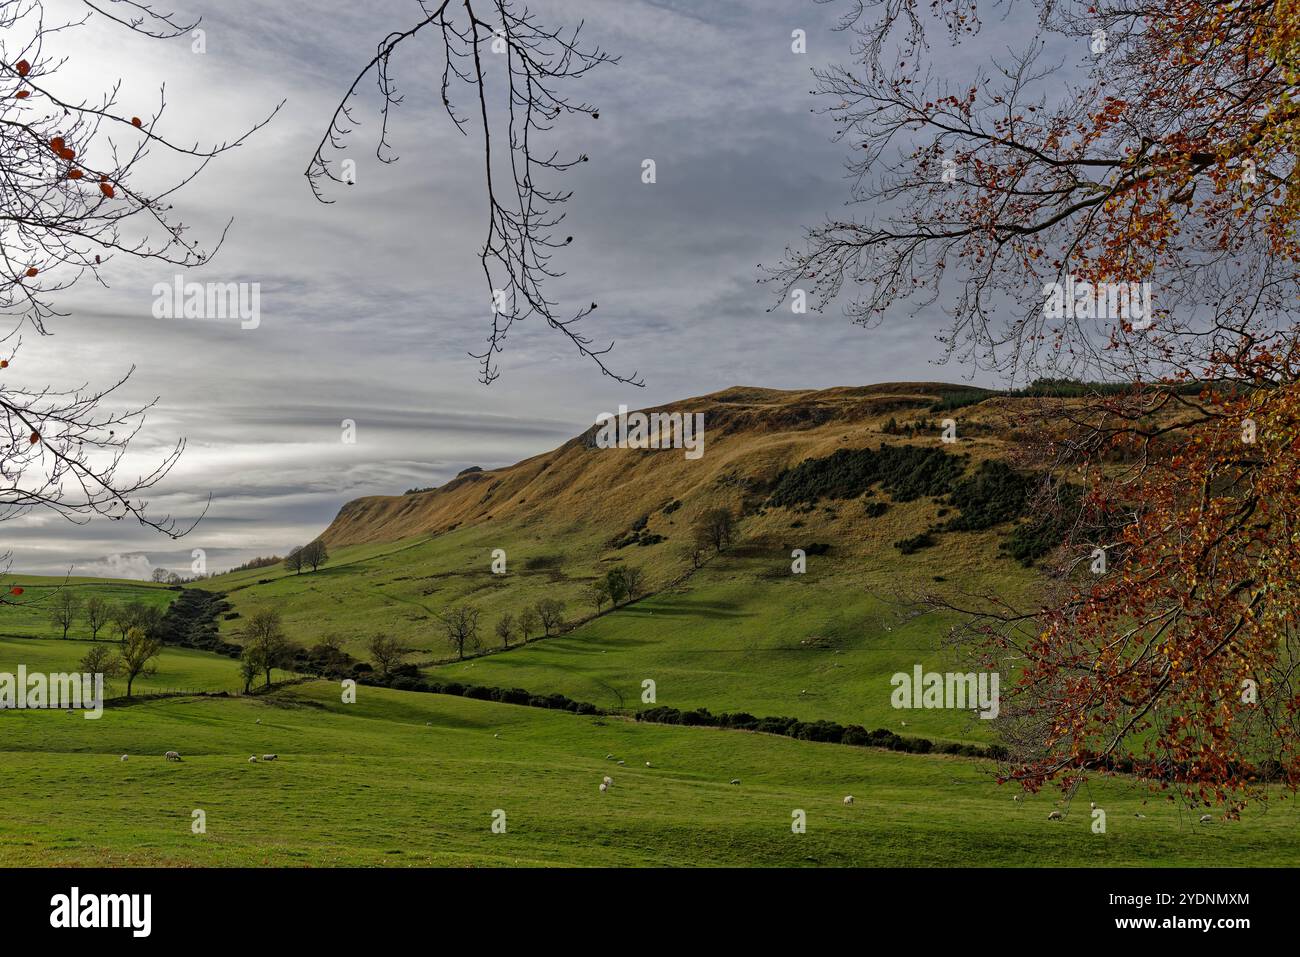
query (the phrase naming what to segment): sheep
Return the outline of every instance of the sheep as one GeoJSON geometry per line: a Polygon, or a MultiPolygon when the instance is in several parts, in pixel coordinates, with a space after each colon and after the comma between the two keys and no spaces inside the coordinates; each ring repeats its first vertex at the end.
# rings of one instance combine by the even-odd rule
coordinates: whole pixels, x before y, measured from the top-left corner
{"type": "Polygon", "coordinates": [[[606,760],[615,760],[615,756],[612,754],[607,754],[605,757],[606,760]]]}
{"type": "Polygon", "coordinates": [[[253,755],[248,759],[249,763],[257,763],[258,759],[256,755],[253,755]]]}
{"type": "Polygon", "coordinates": [[[1207,813],[1200,816],[1199,821],[1202,824],[1209,824],[1213,822],[1213,816],[1207,813]]]}
{"type": "Polygon", "coordinates": [[[731,785],[740,785],[741,782],[740,779],[732,779],[730,782],[731,785]]]}
{"type": "Polygon", "coordinates": [[[1095,802],[1090,802],[1090,809],[1092,810],[1096,810],[1098,806],[1096,802],[1094,801],[1095,802]]]}
{"type": "Polygon", "coordinates": [[[599,786],[600,792],[605,793],[608,789],[608,785],[603,782],[599,786]]]}
{"type": "Polygon", "coordinates": [[[124,754],[120,756],[120,760],[124,762],[128,760],[128,754],[124,754]]]}
{"type": "Polygon", "coordinates": [[[166,760],[179,762],[181,761],[181,757],[177,751],[167,751],[164,756],[166,760]]]}
{"type": "Polygon", "coordinates": [[[1141,820],[1146,819],[1146,815],[1139,812],[1135,813],[1135,818],[1141,820]]]}
{"type": "Polygon", "coordinates": [[[620,766],[625,766],[625,761],[621,759],[617,761],[617,765],[620,766]]]}
{"type": "Polygon", "coordinates": [[[498,739],[500,738],[500,734],[498,733],[494,733],[494,736],[493,734],[494,739],[498,739]]]}
{"type": "Polygon", "coordinates": [[[260,718],[255,720],[255,724],[259,725],[262,723],[261,722],[260,718]]]}
{"type": "Polygon", "coordinates": [[[854,799],[852,795],[848,795],[843,798],[843,804],[847,806],[854,804],[854,799]]]}
{"type": "Polygon", "coordinates": [[[1012,800],[1017,803],[1021,803],[1023,800],[1023,794],[1017,794],[1013,796],[1012,800]]]}
{"type": "Polygon", "coordinates": [[[603,777],[602,782],[604,785],[609,786],[614,783],[612,777],[607,775],[603,777]]]}
{"type": "Polygon", "coordinates": [[[652,767],[652,766],[651,762],[647,761],[646,760],[645,765],[648,768],[652,767]]]}
{"type": "Polygon", "coordinates": [[[1054,810],[1048,814],[1048,820],[1062,820],[1062,813],[1058,810],[1054,810]]]}
{"type": "Polygon", "coordinates": [[[274,761],[278,759],[278,754],[264,754],[262,757],[262,761],[274,761]]]}

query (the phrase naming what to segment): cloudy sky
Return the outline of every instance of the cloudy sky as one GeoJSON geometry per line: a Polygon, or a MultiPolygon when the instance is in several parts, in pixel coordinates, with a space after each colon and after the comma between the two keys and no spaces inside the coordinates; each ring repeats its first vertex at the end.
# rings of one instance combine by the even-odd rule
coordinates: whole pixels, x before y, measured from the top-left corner
{"type": "MultiPolygon", "coordinates": [[[[601,117],[563,120],[552,135],[556,148],[589,153],[592,160],[566,176],[572,244],[557,262],[569,275],[552,290],[566,303],[600,302],[587,331],[597,339],[616,339],[613,367],[645,376],[644,390],[612,382],[552,332],[526,324],[510,335],[497,383],[482,387],[470,349],[480,349],[489,319],[476,255],[485,227],[478,131],[462,138],[436,108],[440,45],[417,38],[394,55],[393,76],[407,97],[389,132],[401,162],[375,162],[373,97],[358,102],[359,127],[346,154],[357,161],[357,185],[332,190],[333,206],[315,202],[302,173],[339,97],[387,32],[412,25],[419,15],[414,0],[184,0],[177,13],[203,17],[207,53],[195,54],[188,40],[145,41],[100,18],[61,39],[71,79],[100,87],[120,75],[125,113],[152,114],[165,80],[167,108],[160,127],[177,141],[232,137],[286,100],[274,121],[176,197],[176,210],[198,234],[214,238],[228,217],[235,221],[219,257],[186,280],[261,283],[261,324],[153,318],[151,288],[176,272],[118,259],[105,274],[111,288],[78,286],[57,303],[72,315],[53,324],[51,338],[26,337],[21,355],[24,384],[103,384],[136,367],[121,401],[159,399],[131,454],[140,463],[162,456],[179,436],[189,443],[182,461],[151,497],[156,510],[192,517],[212,495],[207,519],[180,543],[120,523],[98,520],[82,527],[39,513],[3,525],[15,571],[146,576],[153,566],[187,570],[191,548],[202,548],[217,571],[257,554],[279,553],[314,536],[353,497],[439,484],[467,465],[496,466],[554,447],[618,405],[649,406],[741,384],[783,388],[826,387],[918,378],[960,380],[963,369],[935,367],[934,323],[912,318],[867,333],[834,310],[799,316],[772,307],[772,290],[756,283],[758,262],[773,263],[806,225],[843,210],[845,146],[832,143],[830,119],[812,112],[811,67],[849,59],[850,38],[832,30],[841,6],[802,0],[616,0],[545,0],[532,6],[546,22],[573,24],[622,61],[583,78],[576,96],[599,105],[601,117]],[[807,54],[791,53],[793,29],[807,31],[807,54]],[[640,182],[644,158],[657,162],[657,183],[640,182]],[[356,421],[355,445],[340,440],[344,419],[356,421]]],[[[957,70],[971,49],[948,58],[957,70]]]]}

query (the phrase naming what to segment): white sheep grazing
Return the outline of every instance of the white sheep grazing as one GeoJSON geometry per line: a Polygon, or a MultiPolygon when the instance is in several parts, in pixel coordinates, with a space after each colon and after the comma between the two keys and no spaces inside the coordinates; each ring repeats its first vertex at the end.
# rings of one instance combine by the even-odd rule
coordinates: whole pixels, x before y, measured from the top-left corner
{"type": "Polygon", "coordinates": [[[500,734],[498,733],[494,733],[494,739],[500,738],[500,734]]]}
{"type": "Polygon", "coordinates": [[[128,755],[124,754],[120,756],[120,760],[124,762],[128,760],[128,755]]]}
{"type": "Polygon", "coordinates": [[[847,806],[854,804],[854,799],[852,795],[848,795],[843,798],[843,804],[847,806]]]}
{"type": "Polygon", "coordinates": [[[260,718],[255,720],[255,724],[259,725],[262,723],[261,722],[260,718]]]}
{"type": "Polygon", "coordinates": [[[649,768],[649,767],[653,767],[652,766],[651,762],[647,761],[646,763],[645,761],[645,766],[649,768]]]}
{"type": "Polygon", "coordinates": [[[1048,820],[1062,820],[1062,815],[1059,810],[1055,810],[1050,812],[1048,816],[1048,820]]]}
{"type": "Polygon", "coordinates": [[[180,762],[181,758],[178,752],[174,751],[166,751],[164,757],[165,755],[166,760],[180,762]]]}
{"type": "Polygon", "coordinates": [[[741,783],[740,779],[732,779],[730,782],[731,785],[738,785],[741,783]]]}
{"type": "Polygon", "coordinates": [[[261,757],[263,761],[274,761],[278,759],[278,754],[265,754],[261,757]]]}
{"type": "Polygon", "coordinates": [[[625,761],[623,760],[618,760],[617,763],[618,766],[625,766],[625,761]]]}
{"type": "Polygon", "coordinates": [[[603,782],[599,786],[599,790],[603,793],[608,791],[608,785],[603,782]]]}
{"type": "Polygon", "coordinates": [[[1023,794],[1015,794],[1012,799],[1013,801],[1019,803],[1023,801],[1023,794]]]}
{"type": "Polygon", "coordinates": [[[1135,814],[1135,818],[1141,820],[1146,819],[1146,815],[1143,814],[1139,812],[1135,814]]]}
{"type": "Polygon", "coordinates": [[[1098,806],[1095,802],[1090,802],[1090,809],[1092,810],[1096,810],[1098,806]]]}
{"type": "Polygon", "coordinates": [[[1207,813],[1200,816],[1199,821],[1202,824],[1208,824],[1212,823],[1213,819],[1212,815],[1207,813]]]}
{"type": "Polygon", "coordinates": [[[251,763],[256,763],[259,761],[258,760],[257,756],[253,755],[248,759],[250,764],[251,763]]]}
{"type": "Polygon", "coordinates": [[[607,754],[605,757],[606,760],[615,760],[615,756],[612,754],[607,754]]]}
{"type": "Polygon", "coordinates": [[[614,783],[612,777],[608,776],[603,776],[602,783],[608,787],[614,783]]]}

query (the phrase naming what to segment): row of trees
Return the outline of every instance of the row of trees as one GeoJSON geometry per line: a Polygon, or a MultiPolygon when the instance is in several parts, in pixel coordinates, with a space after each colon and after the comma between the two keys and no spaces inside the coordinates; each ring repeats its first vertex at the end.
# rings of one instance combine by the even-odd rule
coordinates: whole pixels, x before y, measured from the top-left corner
{"type": "Polygon", "coordinates": [[[69,632],[78,621],[84,621],[93,640],[98,640],[100,631],[111,627],[120,640],[125,640],[131,628],[139,628],[150,636],[155,635],[164,615],[162,608],[137,600],[121,603],[113,603],[99,595],[91,595],[83,600],[75,591],[63,587],[54,595],[50,615],[51,623],[61,631],[61,637],[67,640],[69,632]]]}
{"type": "Polygon", "coordinates": [[[633,601],[641,597],[645,593],[644,573],[639,567],[619,566],[609,570],[604,578],[599,580],[588,587],[584,593],[585,598],[594,606],[598,615],[607,602],[614,607],[633,601]]]}
{"type": "Polygon", "coordinates": [[[328,560],[329,556],[325,543],[320,540],[316,540],[304,546],[294,547],[285,558],[283,562],[285,568],[300,575],[304,568],[310,567],[313,572],[328,560]]]}

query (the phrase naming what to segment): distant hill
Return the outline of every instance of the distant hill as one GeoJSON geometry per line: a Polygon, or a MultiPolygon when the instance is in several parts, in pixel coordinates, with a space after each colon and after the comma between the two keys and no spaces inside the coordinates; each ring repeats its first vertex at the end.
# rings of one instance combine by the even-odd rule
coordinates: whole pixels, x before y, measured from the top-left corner
{"type": "Polygon", "coordinates": [[[939,417],[959,417],[960,450],[977,458],[998,455],[1006,439],[1003,400],[991,392],[942,383],[891,383],[872,386],[786,391],[741,386],[641,411],[704,414],[704,454],[692,461],[679,449],[597,449],[595,424],[554,450],[492,470],[466,470],[441,487],[400,495],[363,497],[346,503],[322,536],[331,546],[392,542],[415,535],[435,534],[496,520],[530,524],[577,521],[617,529],[679,500],[687,517],[699,508],[720,504],[757,506],[757,501],[783,471],[810,457],[827,456],[841,448],[855,448],[887,442],[937,444],[939,417]],[[891,419],[904,424],[920,419],[936,423],[925,435],[892,435],[882,431],[891,419]]]}

